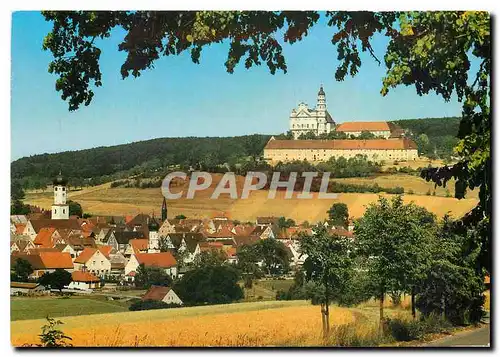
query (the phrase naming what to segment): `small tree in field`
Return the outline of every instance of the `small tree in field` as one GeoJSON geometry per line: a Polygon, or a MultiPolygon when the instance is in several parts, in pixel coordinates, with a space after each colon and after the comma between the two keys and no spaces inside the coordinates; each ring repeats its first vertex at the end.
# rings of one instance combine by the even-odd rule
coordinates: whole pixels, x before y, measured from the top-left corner
{"type": "Polygon", "coordinates": [[[328,210],[329,222],[335,226],[341,226],[345,228],[348,226],[349,214],[347,205],[344,203],[336,203],[331,206],[332,207],[328,210]]]}
{"type": "Polygon", "coordinates": [[[60,291],[66,286],[70,284],[72,280],[72,274],[63,269],[55,269],[55,271],[51,273],[46,273],[41,276],[38,280],[39,283],[44,286],[49,286],[53,289],[57,289],[60,291]]]}
{"type": "Polygon", "coordinates": [[[33,269],[31,263],[24,259],[17,259],[15,263],[14,269],[14,273],[15,277],[18,281],[24,282],[28,281],[29,277],[33,272],[33,269]]]}
{"type": "Polygon", "coordinates": [[[371,291],[374,297],[380,298],[380,325],[382,329],[384,315],[383,306],[386,293],[408,292],[412,293],[412,312],[415,317],[415,289],[419,281],[423,278],[430,263],[430,242],[434,233],[434,216],[424,209],[413,204],[405,205],[401,196],[397,196],[391,202],[381,196],[377,202],[369,205],[363,217],[355,223],[355,231],[358,251],[367,261],[366,267],[371,283],[371,291]]]}
{"type": "Polygon", "coordinates": [[[315,233],[311,236],[304,236],[301,241],[301,248],[302,254],[308,255],[303,266],[306,276],[306,280],[314,282],[318,287],[315,299],[321,306],[321,311],[324,338],[329,334],[329,305],[332,300],[338,300],[347,289],[352,272],[353,264],[353,247],[350,240],[346,238],[337,236],[330,236],[325,227],[319,225],[313,229],[315,233]]]}

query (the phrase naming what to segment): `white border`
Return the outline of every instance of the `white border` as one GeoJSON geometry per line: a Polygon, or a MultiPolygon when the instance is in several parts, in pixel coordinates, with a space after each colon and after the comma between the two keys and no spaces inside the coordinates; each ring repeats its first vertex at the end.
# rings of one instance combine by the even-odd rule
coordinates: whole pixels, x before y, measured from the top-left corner
{"type": "MultiPolygon", "coordinates": [[[[420,0],[416,2],[355,0],[341,2],[310,0],[306,2],[297,2],[293,3],[289,0],[276,0],[271,3],[269,0],[256,0],[237,3],[233,0],[201,1],[185,0],[181,2],[144,0],[138,1],[125,0],[117,1],[90,0],[84,1],[31,1],[19,0],[13,3],[1,2],[1,7],[0,30],[1,42],[4,48],[0,70],[0,76],[2,86],[0,132],[3,149],[0,154],[4,173],[1,177],[0,196],[2,204],[0,212],[1,216],[2,248],[1,272],[4,277],[2,285],[0,301],[3,312],[1,321],[2,329],[0,348],[3,355],[10,355],[16,353],[10,346],[9,312],[10,308],[10,302],[7,285],[10,260],[7,247],[9,223],[8,224],[10,179],[10,64],[11,20],[12,11],[45,9],[52,10],[86,9],[103,10],[136,9],[189,10],[209,9],[214,10],[276,10],[280,9],[293,10],[305,10],[309,9],[324,10],[328,9],[345,10],[453,10],[461,9],[490,11],[495,15],[499,1],[477,0],[473,1],[457,0],[439,3],[434,0],[420,0]]],[[[104,353],[124,353],[120,350],[106,351],[95,351],[89,350],[82,353],[86,355],[100,355],[104,353]]],[[[268,355],[276,353],[297,353],[297,351],[261,351],[252,351],[251,354],[268,355]]],[[[499,244],[496,233],[492,238],[494,243],[494,250],[493,257],[499,257],[499,244]]],[[[193,354],[199,351],[172,351],[164,350],[159,353],[180,354],[193,354]]],[[[493,220],[500,223],[500,215],[496,209],[493,220]]],[[[495,187],[499,187],[500,175],[496,174],[495,187]]],[[[499,160],[495,154],[493,167],[498,167],[499,160]]],[[[425,354],[433,354],[439,352],[426,350],[425,354]]],[[[498,44],[495,49],[494,59],[498,54],[498,44]]],[[[495,124],[494,135],[498,130],[499,124],[495,124]]],[[[498,25],[494,29],[494,38],[496,38],[498,25]]],[[[232,350],[225,353],[235,354],[239,352],[232,350]]],[[[23,355],[30,355],[35,352],[24,352],[23,355]]],[[[361,352],[355,351],[348,351],[355,355],[361,352]]],[[[326,351],[326,353],[337,353],[337,351],[326,351]]],[[[218,354],[221,350],[212,351],[218,354]]],[[[499,96],[497,91],[495,99],[499,96]]],[[[496,314],[491,319],[495,320],[496,314]]],[[[138,353],[144,354],[144,350],[138,353]]]]}

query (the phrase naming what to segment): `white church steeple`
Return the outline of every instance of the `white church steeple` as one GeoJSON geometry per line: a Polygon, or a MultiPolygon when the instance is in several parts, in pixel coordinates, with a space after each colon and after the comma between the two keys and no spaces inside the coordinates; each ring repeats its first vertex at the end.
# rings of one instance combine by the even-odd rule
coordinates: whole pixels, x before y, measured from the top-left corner
{"type": "Polygon", "coordinates": [[[69,219],[69,206],[67,203],[67,180],[62,176],[60,171],[58,176],[53,180],[54,200],[52,207],[51,216],[52,219],[69,219]]]}

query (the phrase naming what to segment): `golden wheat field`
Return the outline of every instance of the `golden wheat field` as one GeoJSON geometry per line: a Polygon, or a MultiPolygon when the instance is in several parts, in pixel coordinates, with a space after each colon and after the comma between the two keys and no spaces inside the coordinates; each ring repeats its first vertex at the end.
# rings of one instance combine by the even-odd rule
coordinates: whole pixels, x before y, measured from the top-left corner
{"type": "MultiPolygon", "coordinates": [[[[86,316],[65,317],[60,319],[65,323],[61,328],[65,334],[72,337],[73,346],[210,346],[315,346],[321,344],[321,318],[319,306],[313,306],[307,301],[274,302],[249,303],[176,309],[140,311],[86,316]]],[[[11,322],[11,342],[15,347],[27,343],[38,343],[38,333],[45,320],[27,320],[11,322]]],[[[355,322],[356,314],[346,308],[332,307],[330,320],[331,326],[345,325],[355,322]]]]}
{"type": "MultiPolygon", "coordinates": [[[[211,188],[197,193],[192,201],[185,198],[185,192],[181,199],[170,200],[168,204],[170,217],[180,214],[193,218],[210,217],[214,215],[223,213],[234,219],[242,221],[254,221],[256,216],[285,216],[300,222],[306,221],[315,222],[325,219],[327,215],[327,211],[333,203],[342,202],[348,205],[350,216],[359,217],[363,215],[367,205],[377,200],[379,195],[368,193],[340,193],[336,199],[317,199],[317,194],[313,194],[316,199],[298,199],[295,194],[291,199],[284,199],[284,192],[279,191],[275,199],[268,199],[268,191],[263,190],[252,192],[248,199],[232,199],[226,194],[221,195],[218,199],[209,199],[222,175],[215,174],[211,188]]],[[[110,188],[110,183],[69,193],[69,198],[78,202],[82,205],[84,211],[96,215],[131,215],[139,213],[159,213],[163,198],[160,188],[141,189],[131,188],[110,188]]],[[[413,201],[417,204],[423,206],[440,217],[450,211],[453,216],[459,217],[474,207],[477,203],[477,198],[468,198],[460,200],[450,197],[429,196],[421,195],[404,195],[405,202],[413,201]]],[[[410,185],[415,185],[416,180],[421,180],[420,184],[433,186],[418,177],[407,175],[391,175],[384,184],[378,182],[382,186],[390,186],[404,185],[405,180],[410,185]],[[390,180],[399,180],[391,183],[390,180]]],[[[53,198],[50,192],[43,193],[27,193],[26,202],[46,208],[50,208],[53,198]]],[[[240,195],[243,178],[239,176],[237,180],[238,192],[240,195]]],[[[186,185],[182,189],[187,190],[186,185]]]]}
{"type": "MultiPolygon", "coordinates": [[[[372,185],[377,184],[381,187],[386,188],[392,188],[398,186],[403,188],[407,194],[411,189],[415,195],[425,195],[429,192],[431,195],[434,191],[437,197],[438,196],[446,197],[447,190],[452,197],[455,195],[454,180],[450,180],[445,187],[435,186],[433,182],[428,182],[420,177],[406,174],[396,174],[394,175],[379,175],[370,177],[358,178],[346,178],[332,179],[337,182],[361,185],[372,185]]],[[[468,191],[466,197],[476,199],[478,198],[478,190],[468,191]]]]}

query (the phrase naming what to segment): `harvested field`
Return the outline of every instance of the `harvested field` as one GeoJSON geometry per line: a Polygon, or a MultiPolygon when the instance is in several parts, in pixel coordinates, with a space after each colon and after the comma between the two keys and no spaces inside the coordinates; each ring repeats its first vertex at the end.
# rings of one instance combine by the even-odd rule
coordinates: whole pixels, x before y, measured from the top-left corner
{"type": "MultiPolygon", "coordinates": [[[[321,344],[321,320],[319,307],[304,301],[293,301],[281,302],[268,302],[246,303],[212,306],[118,313],[102,315],[69,317],[61,318],[64,323],[61,327],[66,334],[72,337],[74,346],[252,346],[313,346],[321,344]]],[[[44,320],[30,320],[11,322],[11,341],[13,345],[20,345],[24,343],[37,343],[40,327],[44,324],[44,320]]],[[[351,323],[355,321],[355,316],[351,309],[331,307],[331,326],[351,323]]]]}
{"type": "MultiPolygon", "coordinates": [[[[182,213],[190,218],[208,217],[223,213],[233,219],[237,219],[241,221],[255,221],[256,216],[285,216],[300,222],[304,221],[315,222],[327,218],[327,211],[333,203],[342,202],[348,205],[350,215],[354,217],[362,216],[368,204],[377,200],[379,195],[368,193],[339,193],[336,199],[318,199],[317,194],[313,194],[314,199],[298,199],[295,194],[291,199],[284,199],[284,192],[278,192],[276,199],[268,199],[268,191],[263,190],[252,192],[248,199],[231,199],[228,194],[223,194],[217,199],[209,199],[222,175],[214,175],[214,182],[210,188],[196,193],[194,199],[190,200],[185,198],[185,192],[182,198],[169,201],[169,218],[182,213]]],[[[108,184],[69,193],[69,197],[82,205],[84,211],[96,215],[130,215],[141,213],[159,212],[163,198],[160,188],[141,189],[133,188],[110,188],[108,184]]],[[[475,197],[458,200],[452,197],[404,195],[405,202],[413,201],[417,204],[423,206],[440,217],[449,211],[454,217],[459,217],[474,207],[478,201],[475,197]]],[[[26,195],[26,202],[50,209],[52,202],[52,193],[31,193],[26,195]]],[[[239,188],[237,193],[241,192],[242,177],[237,182],[239,188]]]]}

